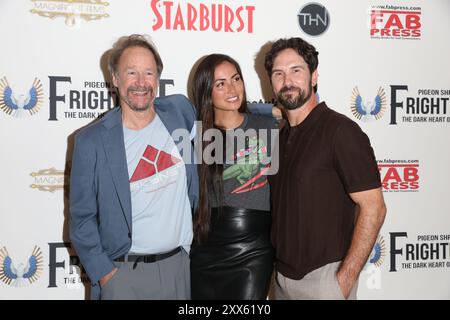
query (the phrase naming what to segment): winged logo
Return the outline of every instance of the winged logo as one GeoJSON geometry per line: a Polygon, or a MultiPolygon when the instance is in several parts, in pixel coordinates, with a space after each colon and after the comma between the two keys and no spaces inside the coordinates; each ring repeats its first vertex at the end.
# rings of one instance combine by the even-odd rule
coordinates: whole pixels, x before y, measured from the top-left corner
{"type": "Polygon", "coordinates": [[[39,247],[35,246],[28,260],[27,264],[22,263],[14,264],[6,248],[7,247],[0,248],[0,280],[9,285],[16,287],[22,287],[26,285],[30,284],[34,282],[38,279],[42,272],[43,266],[43,258],[42,253],[39,247]]]}
{"type": "Polygon", "coordinates": [[[373,264],[379,268],[382,264],[386,255],[386,248],[384,238],[380,235],[379,234],[375,243],[371,253],[369,257],[369,263],[373,264]]]}
{"type": "Polygon", "coordinates": [[[11,115],[18,117],[22,117],[27,111],[31,116],[38,112],[42,104],[43,100],[43,89],[41,81],[39,79],[35,78],[32,85],[27,94],[14,94],[12,89],[7,80],[4,76],[0,81],[0,107],[6,114],[11,115]]]}
{"type": "Polygon", "coordinates": [[[383,116],[386,109],[386,96],[385,92],[383,88],[379,87],[377,94],[372,102],[366,101],[365,103],[359,91],[358,87],[354,87],[352,91],[351,104],[351,110],[353,114],[358,120],[367,121],[373,120],[374,117],[377,120],[383,116]]]}

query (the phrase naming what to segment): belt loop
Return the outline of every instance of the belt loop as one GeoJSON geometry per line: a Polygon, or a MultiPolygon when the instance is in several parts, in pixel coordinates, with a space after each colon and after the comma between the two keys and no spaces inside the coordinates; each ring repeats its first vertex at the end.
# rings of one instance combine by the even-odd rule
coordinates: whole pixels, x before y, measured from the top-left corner
{"type": "Polygon", "coordinates": [[[139,261],[143,259],[143,256],[138,256],[135,261],[133,265],[133,270],[135,270],[135,268],[136,268],[139,261]]]}

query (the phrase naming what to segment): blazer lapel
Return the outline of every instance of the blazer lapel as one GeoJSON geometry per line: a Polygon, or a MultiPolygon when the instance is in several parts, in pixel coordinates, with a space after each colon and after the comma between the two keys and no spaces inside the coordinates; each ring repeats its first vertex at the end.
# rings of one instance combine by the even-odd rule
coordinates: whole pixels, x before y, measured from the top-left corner
{"type": "Polygon", "coordinates": [[[103,126],[107,129],[102,131],[102,137],[108,165],[110,169],[116,191],[130,231],[131,233],[131,223],[132,219],[131,206],[131,198],[130,187],[127,163],[125,150],[121,114],[121,109],[119,108],[110,112],[112,113],[105,121],[103,126]]]}
{"type": "MultiPolygon", "coordinates": [[[[164,106],[158,104],[158,102],[156,99],[155,104],[155,111],[158,115],[171,136],[172,136],[173,139],[173,132],[177,129],[183,128],[183,127],[180,123],[180,121],[175,121],[179,119],[174,118],[176,114],[172,112],[172,113],[164,106]]],[[[174,142],[178,149],[180,153],[181,157],[183,157],[183,151],[182,144],[180,144],[180,139],[176,140],[174,138],[174,142]]]]}

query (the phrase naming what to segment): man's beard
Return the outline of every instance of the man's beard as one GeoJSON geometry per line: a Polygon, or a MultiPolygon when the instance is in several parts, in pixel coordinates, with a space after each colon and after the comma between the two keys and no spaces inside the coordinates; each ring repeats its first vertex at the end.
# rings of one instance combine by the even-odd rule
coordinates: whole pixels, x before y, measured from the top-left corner
{"type": "Polygon", "coordinates": [[[142,112],[147,111],[150,107],[153,101],[153,99],[149,101],[143,105],[134,103],[133,101],[132,92],[135,91],[145,92],[150,93],[151,97],[152,96],[154,91],[152,87],[147,87],[143,86],[145,87],[130,87],[127,89],[127,93],[126,98],[125,96],[123,100],[127,103],[131,110],[138,112],[142,112]]]}
{"type": "Polygon", "coordinates": [[[277,95],[277,100],[285,109],[290,110],[294,110],[304,105],[310,98],[312,94],[312,86],[310,82],[307,94],[306,92],[295,86],[283,86],[280,90],[277,95]],[[283,95],[283,93],[293,89],[298,91],[298,95],[294,97],[293,93],[285,97],[283,95]]]}

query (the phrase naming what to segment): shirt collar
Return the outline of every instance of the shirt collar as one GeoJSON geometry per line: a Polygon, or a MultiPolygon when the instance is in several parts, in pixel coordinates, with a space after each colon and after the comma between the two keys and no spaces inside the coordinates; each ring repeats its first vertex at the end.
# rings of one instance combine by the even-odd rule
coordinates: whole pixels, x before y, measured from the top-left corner
{"type": "Polygon", "coordinates": [[[288,121],[286,121],[286,124],[283,129],[289,130],[302,131],[306,130],[311,127],[319,120],[321,116],[327,108],[325,102],[322,102],[317,105],[311,111],[303,121],[299,124],[294,126],[290,126],[288,121]]]}

